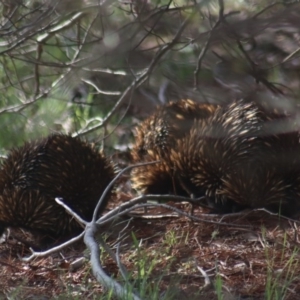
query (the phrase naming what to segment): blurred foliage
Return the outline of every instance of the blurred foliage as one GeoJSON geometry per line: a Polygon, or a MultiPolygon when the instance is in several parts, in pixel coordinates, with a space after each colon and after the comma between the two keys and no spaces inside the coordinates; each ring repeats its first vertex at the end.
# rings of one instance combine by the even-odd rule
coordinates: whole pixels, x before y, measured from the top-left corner
{"type": "Polygon", "coordinates": [[[240,97],[255,95],[272,99],[292,98],[297,99],[300,90],[299,79],[300,4],[296,1],[285,1],[279,2],[246,0],[242,1],[135,0],[107,1],[85,0],[0,0],[0,88],[1,92],[0,107],[0,150],[21,144],[26,140],[54,132],[67,132],[83,135],[87,138],[99,141],[117,127],[107,144],[129,143],[125,131],[130,132],[131,122],[150,113],[158,103],[187,97],[204,102],[228,102],[240,97]]]}

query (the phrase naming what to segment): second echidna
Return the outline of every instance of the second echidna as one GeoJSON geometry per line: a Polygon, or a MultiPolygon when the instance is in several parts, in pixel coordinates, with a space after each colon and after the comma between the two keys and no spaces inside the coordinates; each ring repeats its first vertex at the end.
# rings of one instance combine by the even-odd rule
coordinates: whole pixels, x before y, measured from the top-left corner
{"type": "MultiPolygon", "coordinates": [[[[55,202],[56,197],[62,198],[63,202],[84,219],[90,222],[95,207],[103,192],[114,176],[114,167],[108,159],[88,144],[76,138],[66,135],[55,134],[34,142],[27,142],[22,147],[11,150],[7,158],[2,164],[0,174],[0,235],[6,227],[19,227],[43,233],[52,238],[58,238],[73,235],[81,230],[80,225],[66,212],[64,208],[55,202]]],[[[100,207],[100,212],[104,209],[109,198],[109,194],[100,207]]]]}
{"type": "Polygon", "coordinates": [[[148,154],[152,155],[153,152],[160,156],[164,156],[175,145],[176,141],[184,136],[189,131],[195,120],[206,119],[212,115],[218,109],[218,105],[198,103],[189,99],[183,99],[178,101],[173,101],[165,105],[158,107],[156,111],[136,128],[135,141],[132,154],[134,160],[138,160],[148,154]]]}
{"type": "Polygon", "coordinates": [[[249,157],[246,161],[239,165],[234,166],[223,180],[223,187],[222,194],[228,199],[233,199],[237,203],[241,203],[253,208],[266,208],[290,216],[294,216],[298,213],[300,206],[300,156],[299,129],[296,121],[297,113],[297,109],[284,111],[276,109],[265,109],[264,107],[258,106],[262,116],[262,120],[256,134],[256,144],[260,146],[249,152],[249,157]]]}
{"type": "Polygon", "coordinates": [[[263,110],[255,103],[241,100],[218,109],[212,117],[207,120],[205,126],[199,121],[194,124],[189,134],[179,140],[168,158],[168,164],[173,166],[174,175],[178,180],[183,188],[189,193],[198,196],[206,195],[208,199],[215,203],[220,212],[226,212],[246,206],[255,208],[262,207],[274,209],[286,213],[299,202],[300,189],[297,183],[300,172],[300,166],[298,155],[300,148],[298,130],[291,125],[281,132],[269,131],[269,122],[275,122],[290,119],[263,110]],[[283,164],[280,158],[294,153],[293,157],[286,157],[283,164]]]}
{"type": "Polygon", "coordinates": [[[132,173],[132,181],[134,189],[146,194],[152,193],[157,194],[165,194],[172,193],[180,195],[187,195],[173,176],[169,164],[166,164],[164,158],[168,155],[175,145],[177,141],[186,135],[196,120],[203,120],[209,118],[219,106],[215,105],[198,103],[188,99],[171,102],[161,107],[157,108],[156,112],[144,121],[136,128],[135,141],[132,151],[133,163],[142,162],[148,162],[160,160],[160,163],[150,165],[134,169],[132,173]]]}

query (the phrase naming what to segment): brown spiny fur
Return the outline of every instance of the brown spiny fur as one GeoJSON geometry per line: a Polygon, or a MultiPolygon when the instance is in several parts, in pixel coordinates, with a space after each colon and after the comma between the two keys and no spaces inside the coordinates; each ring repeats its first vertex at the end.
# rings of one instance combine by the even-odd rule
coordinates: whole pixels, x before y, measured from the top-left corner
{"type": "Polygon", "coordinates": [[[247,153],[257,146],[255,134],[260,122],[260,114],[257,108],[251,104],[244,104],[242,110],[240,104],[234,103],[226,107],[219,107],[213,116],[206,120],[204,124],[202,120],[196,121],[189,133],[183,138],[178,141],[174,148],[170,151],[170,155],[167,159],[169,165],[173,165],[173,172],[187,192],[196,196],[196,197],[205,195],[221,203],[225,200],[221,192],[223,184],[222,180],[230,171],[235,166],[248,158],[247,153]]]}
{"type": "Polygon", "coordinates": [[[223,189],[222,194],[238,203],[242,203],[254,208],[265,207],[284,214],[292,216],[296,214],[300,207],[300,155],[299,130],[294,118],[297,114],[297,110],[285,112],[277,109],[265,109],[259,105],[263,117],[261,124],[256,134],[257,139],[256,144],[260,145],[252,152],[246,162],[231,169],[231,170],[223,180],[223,189]]]}
{"type": "MultiPolygon", "coordinates": [[[[56,203],[55,198],[58,197],[85,220],[90,221],[95,207],[103,192],[114,176],[114,168],[108,159],[87,143],[67,135],[60,135],[56,134],[36,141],[25,143],[22,147],[11,150],[7,159],[3,161],[0,173],[0,228],[2,232],[5,227],[19,227],[43,233],[52,238],[59,238],[73,235],[81,230],[79,224],[67,213],[63,207],[56,203]]],[[[108,194],[100,208],[100,213],[104,209],[109,198],[108,194]]]]}
{"type": "Polygon", "coordinates": [[[218,107],[217,105],[197,103],[189,99],[183,99],[179,101],[174,101],[157,108],[156,112],[144,121],[136,128],[135,140],[135,144],[132,151],[133,160],[136,161],[140,160],[149,151],[162,156],[171,149],[172,149],[178,139],[182,138],[189,131],[195,120],[208,118],[215,112],[218,107]]]}
{"type": "Polygon", "coordinates": [[[165,193],[186,194],[173,176],[169,164],[164,163],[164,158],[169,155],[170,150],[175,146],[177,140],[185,136],[189,131],[195,120],[206,119],[214,113],[218,106],[209,104],[202,104],[189,100],[184,99],[176,102],[170,102],[169,104],[159,107],[156,112],[140,124],[136,129],[135,140],[135,144],[132,150],[132,156],[133,162],[148,162],[158,160],[162,161],[154,165],[150,165],[145,167],[140,167],[133,170],[132,177],[133,187],[137,190],[145,194],[151,193],[160,194],[165,193]]]}
{"type": "Polygon", "coordinates": [[[281,116],[277,116],[262,110],[255,102],[238,101],[227,106],[218,109],[212,117],[204,123],[200,121],[195,122],[189,134],[177,141],[176,145],[171,151],[167,164],[173,166],[173,172],[174,176],[188,192],[199,196],[204,194],[217,203],[224,204],[224,211],[228,210],[226,203],[235,206],[265,207],[269,208],[280,209],[284,212],[288,211],[288,206],[294,206],[299,200],[299,195],[300,190],[295,182],[299,181],[300,165],[297,153],[300,153],[299,136],[296,128],[291,125],[286,131],[281,133],[269,132],[269,122],[284,120],[289,120],[281,116]],[[285,154],[293,154],[293,157],[285,157],[284,163],[277,161],[285,154]]]}

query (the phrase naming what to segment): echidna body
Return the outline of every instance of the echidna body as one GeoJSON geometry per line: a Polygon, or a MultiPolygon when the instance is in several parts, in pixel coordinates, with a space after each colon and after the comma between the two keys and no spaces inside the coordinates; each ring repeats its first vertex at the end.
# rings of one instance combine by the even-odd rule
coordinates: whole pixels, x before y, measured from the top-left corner
{"type": "MultiPolygon", "coordinates": [[[[259,136],[260,146],[257,150],[251,153],[251,158],[247,159],[243,164],[237,165],[231,169],[223,179],[223,186],[222,195],[229,199],[234,199],[235,202],[255,208],[265,207],[278,212],[279,211],[284,214],[291,215],[295,214],[300,209],[300,187],[299,183],[300,171],[300,164],[299,155],[300,151],[299,136],[297,128],[293,126],[288,126],[284,132],[274,133],[269,133],[269,126],[263,126],[259,136]]],[[[271,123],[278,121],[275,119],[270,121],[271,123]]],[[[263,124],[268,124],[268,121],[263,124]]]]}
{"type": "MultiPolygon", "coordinates": [[[[5,227],[11,226],[21,227],[31,230],[43,232],[52,237],[59,237],[71,235],[80,230],[79,224],[55,201],[56,197],[62,198],[62,201],[87,221],[91,220],[94,209],[104,190],[114,176],[114,168],[108,159],[88,144],[76,138],[66,135],[59,135],[55,134],[34,142],[27,142],[24,146],[11,150],[7,159],[3,162],[0,174],[1,181],[0,186],[0,228],[2,232],[5,227]]],[[[100,212],[104,209],[109,198],[108,194],[100,208],[100,212]]]]}
{"type": "Polygon", "coordinates": [[[176,145],[171,151],[168,163],[174,165],[174,171],[176,175],[191,194],[200,195],[205,194],[209,197],[218,197],[222,184],[222,180],[226,174],[228,174],[233,167],[250,158],[249,153],[254,152],[254,148],[260,147],[257,141],[257,132],[261,126],[260,123],[260,115],[258,110],[253,104],[244,104],[242,110],[239,103],[234,103],[227,107],[223,107],[218,109],[213,116],[204,123],[200,120],[195,123],[188,134],[183,138],[177,141],[176,145]]]}
{"type": "Polygon", "coordinates": [[[269,166],[269,169],[265,164],[260,167],[257,165],[248,165],[231,173],[223,180],[222,193],[225,199],[230,199],[238,204],[253,208],[266,208],[287,215],[294,215],[299,209],[300,192],[298,182],[299,184],[299,176],[289,178],[286,176],[277,172],[276,168],[269,166]]]}
{"type": "Polygon", "coordinates": [[[173,101],[157,108],[156,112],[140,124],[136,129],[135,139],[136,141],[133,149],[132,154],[134,160],[139,160],[150,151],[157,153],[161,157],[171,149],[172,149],[178,139],[182,138],[189,131],[195,120],[208,118],[215,112],[218,107],[217,105],[209,104],[203,104],[195,102],[189,99],[183,99],[179,101],[173,101]]]}
{"type": "MultiPolygon", "coordinates": [[[[168,164],[174,164],[174,175],[188,192],[197,195],[204,195],[218,203],[224,204],[224,213],[228,210],[226,203],[235,204],[239,206],[282,208],[287,211],[285,206],[291,204],[292,194],[298,194],[298,188],[294,183],[300,171],[297,155],[289,158],[285,157],[284,163],[277,160],[283,158],[285,154],[300,153],[298,130],[292,126],[283,132],[268,132],[268,122],[276,121],[277,117],[261,110],[259,106],[252,102],[238,101],[218,109],[212,117],[207,120],[204,127],[202,123],[196,122],[188,135],[178,141],[171,153],[168,164]]],[[[278,116],[278,120],[283,119],[278,116]]]]}
{"type": "Polygon", "coordinates": [[[132,182],[135,189],[145,194],[151,193],[160,194],[166,194],[168,193],[182,195],[186,195],[186,193],[181,187],[174,176],[169,164],[165,162],[165,157],[169,156],[171,150],[179,139],[183,138],[189,131],[196,120],[203,120],[209,118],[216,110],[219,106],[210,104],[201,104],[188,99],[184,99],[176,102],[170,102],[169,104],[159,107],[154,114],[140,124],[136,129],[135,144],[132,150],[132,154],[133,162],[149,162],[159,160],[162,162],[156,164],[134,169],[132,173],[132,182]]]}

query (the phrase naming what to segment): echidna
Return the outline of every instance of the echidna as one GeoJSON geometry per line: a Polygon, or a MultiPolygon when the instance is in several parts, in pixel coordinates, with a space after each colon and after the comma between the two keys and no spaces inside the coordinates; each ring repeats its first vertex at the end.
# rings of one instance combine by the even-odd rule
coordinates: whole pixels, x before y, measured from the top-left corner
{"type": "Polygon", "coordinates": [[[165,163],[164,158],[168,156],[178,140],[185,136],[189,131],[195,120],[206,119],[212,115],[218,107],[217,105],[198,103],[188,99],[172,102],[158,108],[155,113],[145,120],[136,128],[135,143],[132,152],[133,162],[149,162],[159,160],[162,162],[156,164],[134,169],[131,177],[134,189],[146,194],[150,193],[161,194],[174,193],[178,195],[187,195],[173,176],[169,164],[165,163]]]}
{"type": "Polygon", "coordinates": [[[204,194],[210,199],[220,204],[217,208],[224,212],[236,207],[268,207],[277,209],[281,207],[285,211],[284,205],[297,193],[297,189],[292,181],[296,182],[300,172],[299,159],[286,159],[283,165],[278,159],[292,152],[299,153],[299,138],[297,130],[291,126],[286,132],[277,133],[268,131],[268,121],[285,120],[280,116],[276,116],[261,109],[255,102],[238,101],[226,106],[219,108],[212,117],[207,120],[203,127],[203,122],[197,121],[185,137],[177,141],[176,146],[171,150],[167,165],[173,165],[173,174],[180,182],[182,187],[192,194],[199,196],[204,194]]]}
{"type": "MultiPolygon", "coordinates": [[[[61,206],[56,203],[55,197],[60,197],[65,203],[85,220],[90,221],[95,207],[104,190],[114,176],[114,167],[108,159],[87,143],[68,135],[56,134],[33,142],[27,142],[22,147],[11,150],[7,158],[2,164],[0,174],[0,235],[6,227],[19,227],[43,233],[52,238],[59,238],[73,235],[80,231],[80,226],[61,206]]],[[[109,194],[101,205],[100,212],[104,209],[109,198],[109,194]]]]}
{"type": "Polygon", "coordinates": [[[154,114],[142,122],[136,129],[135,140],[135,144],[132,151],[133,160],[139,160],[150,152],[150,156],[153,152],[163,157],[175,144],[177,140],[181,138],[189,131],[195,120],[208,118],[215,112],[218,107],[218,105],[198,103],[189,99],[184,99],[177,101],[173,101],[165,105],[158,107],[154,114]]]}
{"type": "Polygon", "coordinates": [[[298,211],[300,207],[300,159],[299,155],[300,151],[299,132],[294,116],[289,113],[285,113],[275,110],[267,110],[260,108],[262,115],[261,125],[256,134],[256,144],[260,146],[254,150],[249,152],[249,158],[239,165],[234,166],[223,179],[223,187],[222,194],[228,199],[233,199],[235,202],[244,204],[254,208],[264,207],[286,215],[295,215],[298,211]]]}
{"type": "MultiPolygon", "coordinates": [[[[172,166],[174,175],[188,194],[193,195],[197,197],[205,195],[214,202],[222,204],[225,200],[222,194],[223,179],[235,165],[240,165],[243,161],[248,159],[248,153],[253,152],[255,147],[259,146],[256,140],[256,133],[260,127],[261,119],[259,110],[252,104],[243,104],[236,102],[227,106],[219,107],[211,117],[203,122],[203,120],[196,121],[187,135],[181,139],[179,139],[167,158],[167,164],[172,166]]],[[[229,207],[225,206],[220,208],[227,212],[229,207]]]]}

